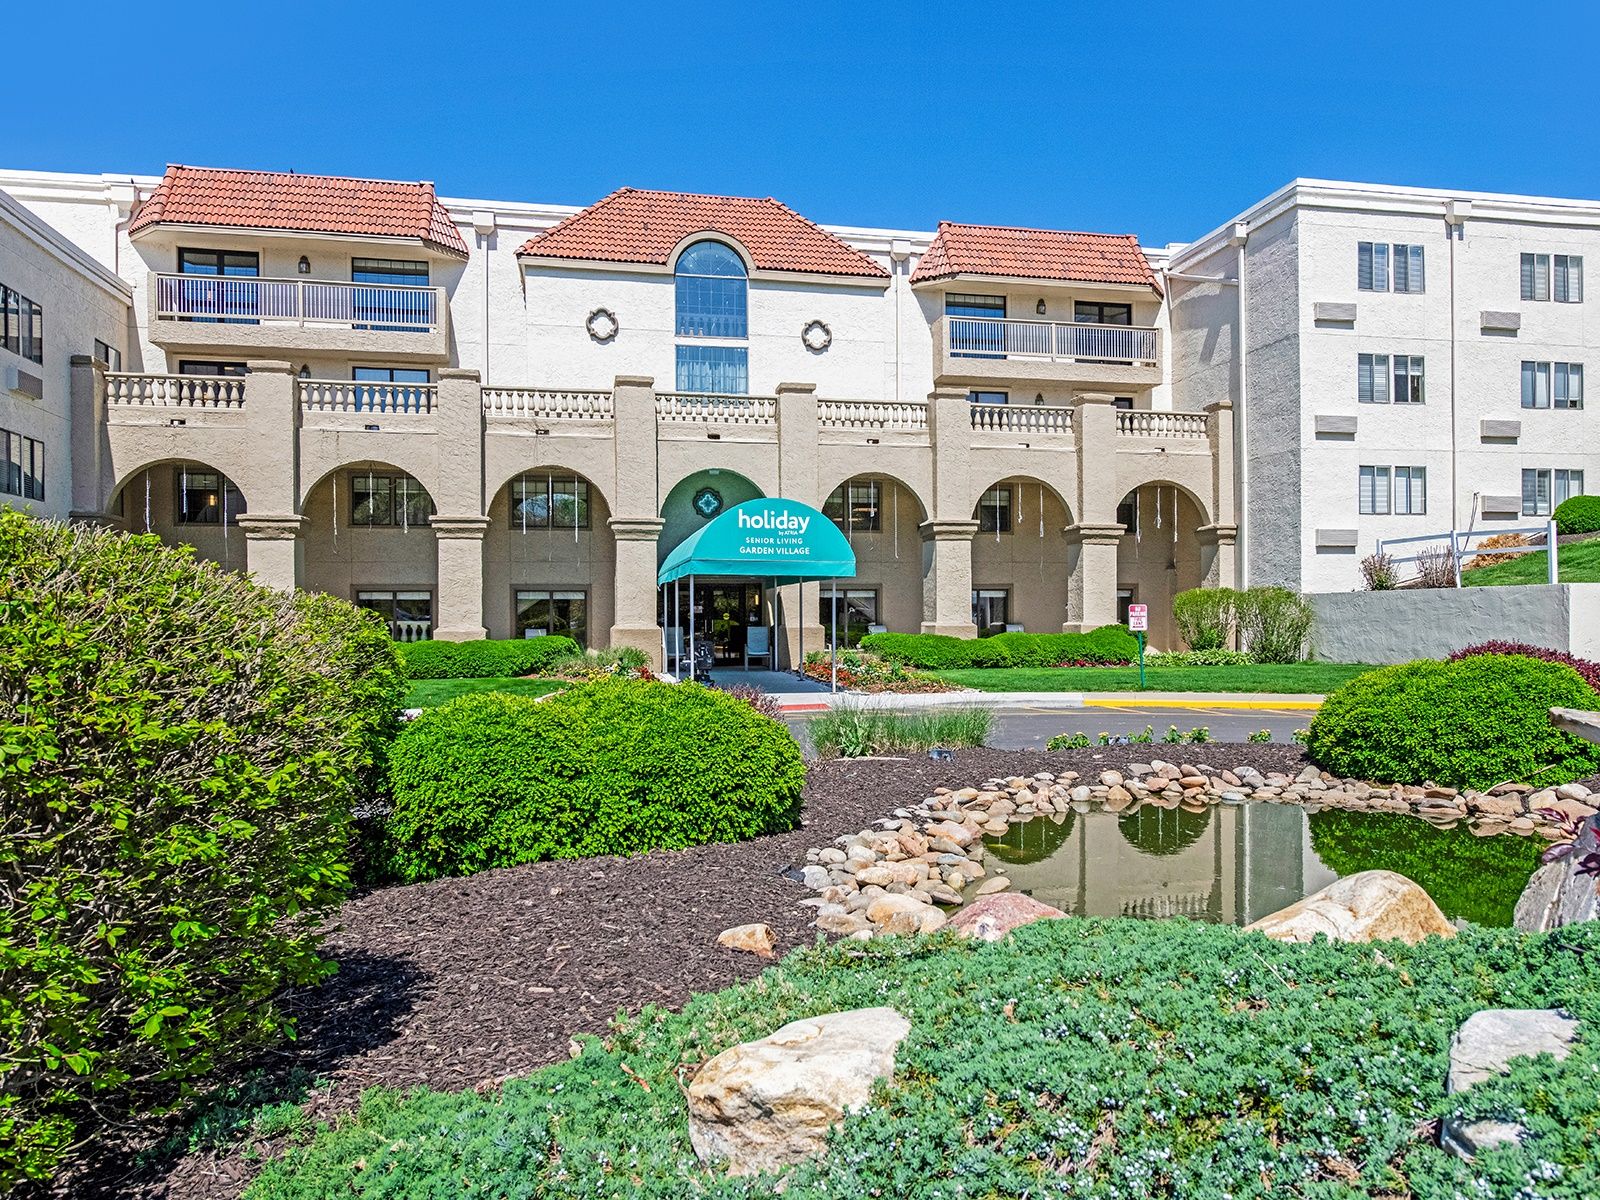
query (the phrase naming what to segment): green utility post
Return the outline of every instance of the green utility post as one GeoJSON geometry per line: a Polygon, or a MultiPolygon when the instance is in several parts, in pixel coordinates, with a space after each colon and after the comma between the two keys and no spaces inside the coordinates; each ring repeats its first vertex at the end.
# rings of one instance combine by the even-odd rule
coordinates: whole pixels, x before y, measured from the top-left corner
{"type": "Polygon", "coordinates": [[[1148,628],[1148,606],[1144,604],[1129,604],[1128,621],[1129,629],[1136,634],[1138,644],[1139,690],[1144,691],[1146,686],[1144,657],[1146,632],[1148,628]]]}

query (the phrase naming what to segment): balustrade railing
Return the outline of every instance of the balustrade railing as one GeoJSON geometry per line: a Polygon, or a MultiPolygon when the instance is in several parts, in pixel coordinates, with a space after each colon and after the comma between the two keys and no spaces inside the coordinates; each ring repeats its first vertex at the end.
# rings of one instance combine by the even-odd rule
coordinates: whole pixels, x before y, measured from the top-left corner
{"type": "Polygon", "coordinates": [[[483,388],[484,411],[488,418],[546,420],[556,421],[565,420],[584,421],[611,420],[614,415],[613,397],[611,391],[589,391],[522,388],[483,388]]]}
{"type": "Polygon", "coordinates": [[[355,328],[397,331],[427,331],[439,326],[439,294],[434,287],[271,278],[157,273],[156,278],[156,312],[157,318],[254,325],[263,321],[345,325],[355,328]]]}
{"type": "Polygon", "coordinates": [[[712,424],[737,424],[754,425],[773,424],[776,419],[776,397],[701,393],[658,393],[656,397],[656,412],[659,420],[669,422],[696,422],[712,424]]]}
{"type": "Polygon", "coordinates": [[[438,385],[430,383],[418,383],[307,379],[299,381],[301,401],[304,410],[318,412],[366,412],[382,414],[430,414],[436,406],[438,385]]]}
{"type": "Polygon", "coordinates": [[[1117,414],[1117,433],[1139,437],[1169,437],[1202,439],[1208,436],[1208,415],[1204,413],[1193,413],[1151,410],[1119,410],[1117,414]]]}
{"type": "Polygon", "coordinates": [[[223,376],[122,373],[105,374],[107,406],[175,407],[201,409],[242,409],[245,397],[245,379],[237,376],[223,376]]]}
{"type": "Polygon", "coordinates": [[[1157,362],[1157,331],[1153,328],[1111,325],[953,316],[947,318],[947,346],[950,353],[961,357],[1008,358],[1150,364],[1157,362]]]}
{"type": "Polygon", "coordinates": [[[974,430],[1037,433],[1068,433],[1072,432],[1073,412],[1072,408],[1039,406],[986,404],[974,403],[971,407],[971,425],[974,430]]]}
{"type": "Polygon", "coordinates": [[[883,431],[926,431],[928,427],[928,405],[924,403],[906,403],[887,401],[843,400],[819,400],[817,405],[819,427],[826,428],[883,431]]]}

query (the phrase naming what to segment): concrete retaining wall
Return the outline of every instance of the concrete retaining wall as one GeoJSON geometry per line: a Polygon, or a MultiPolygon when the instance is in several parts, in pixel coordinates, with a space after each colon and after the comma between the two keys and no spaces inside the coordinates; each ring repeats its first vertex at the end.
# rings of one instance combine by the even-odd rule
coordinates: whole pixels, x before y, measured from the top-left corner
{"type": "Polygon", "coordinates": [[[1600,659],[1600,583],[1310,594],[1307,598],[1317,615],[1312,637],[1315,656],[1326,661],[1389,664],[1425,657],[1437,658],[1471,644],[1494,639],[1518,641],[1566,651],[1585,658],[1600,659]]]}

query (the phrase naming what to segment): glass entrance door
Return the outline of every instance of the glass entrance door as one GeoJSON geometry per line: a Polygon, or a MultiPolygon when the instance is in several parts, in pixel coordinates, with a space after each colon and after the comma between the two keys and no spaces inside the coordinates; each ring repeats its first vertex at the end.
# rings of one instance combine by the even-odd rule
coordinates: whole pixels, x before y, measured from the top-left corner
{"type": "MultiPolygon", "coordinates": [[[[697,642],[703,640],[712,647],[716,664],[742,666],[749,628],[765,624],[764,588],[754,581],[696,580],[693,621],[694,636],[697,642]]],[[[683,630],[684,652],[687,653],[690,623],[689,585],[686,578],[676,584],[678,611],[673,625],[683,630]]],[[[666,611],[671,614],[674,586],[669,583],[666,587],[666,611]]]]}

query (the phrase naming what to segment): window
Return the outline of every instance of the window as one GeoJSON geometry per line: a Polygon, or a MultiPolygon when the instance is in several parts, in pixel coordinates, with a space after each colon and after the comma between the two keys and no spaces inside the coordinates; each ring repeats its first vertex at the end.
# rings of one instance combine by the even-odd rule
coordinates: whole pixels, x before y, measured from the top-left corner
{"type": "Polygon", "coordinates": [[[1422,515],[1426,513],[1426,470],[1419,466],[1360,466],[1359,471],[1358,510],[1363,515],[1422,515]]]}
{"type": "Polygon", "coordinates": [[[1578,303],[1582,301],[1582,256],[1523,253],[1520,257],[1520,275],[1521,299],[1525,301],[1547,301],[1553,299],[1562,303],[1578,303]],[[1554,286],[1552,292],[1552,266],[1554,286]]]}
{"type": "Polygon", "coordinates": [[[1009,403],[1009,393],[1004,391],[970,391],[968,397],[970,403],[989,405],[1005,405],[1009,403]]]}
{"type": "Polygon", "coordinates": [[[587,593],[581,590],[516,590],[515,595],[515,617],[516,637],[558,636],[570,636],[580,647],[587,648],[587,593]]]}
{"type": "Polygon", "coordinates": [[[1007,486],[998,486],[985,491],[979,501],[977,513],[979,532],[988,533],[1010,533],[1012,528],[1012,503],[1011,488],[1007,486]]]}
{"type": "Polygon", "coordinates": [[[217,472],[179,467],[174,471],[175,523],[193,525],[234,525],[239,514],[246,510],[243,496],[232,482],[217,472]]]}
{"type": "Polygon", "coordinates": [[[1522,474],[1522,514],[1528,516],[1548,516],[1567,499],[1584,493],[1584,472],[1579,469],[1545,469],[1523,469],[1522,474]]]}
{"type": "Polygon", "coordinates": [[[352,258],[351,279],[354,284],[385,285],[353,288],[353,316],[358,323],[354,328],[396,332],[421,331],[432,324],[433,297],[425,290],[429,284],[428,262],[369,258],[352,258]],[[403,320],[403,325],[391,324],[403,320]]]}
{"type": "Polygon", "coordinates": [[[1556,255],[1554,259],[1555,284],[1554,297],[1557,302],[1566,303],[1581,303],[1583,298],[1582,271],[1582,256],[1556,255]]]}
{"type": "Polygon", "coordinates": [[[45,501],[45,448],[43,442],[11,431],[0,429],[0,493],[18,496],[28,500],[45,501]]]}
{"type": "Polygon", "coordinates": [[[44,319],[42,307],[13,289],[0,285],[0,342],[5,349],[26,359],[42,365],[44,361],[44,319]]]}
{"type": "Polygon", "coordinates": [[[353,473],[350,478],[350,525],[371,527],[392,526],[405,528],[428,524],[434,510],[431,498],[419,482],[410,476],[367,473],[353,473]]]}
{"type": "Polygon", "coordinates": [[[1390,471],[1389,467],[1361,466],[1359,470],[1359,512],[1364,515],[1387,515],[1390,510],[1390,471]]]}
{"type": "Polygon", "coordinates": [[[186,375],[225,377],[245,377],[248,373],[247,363],[242,362],[214,362],[190,360],[180,360],[178,367],[179,373],[186,375]]]}
{"type": "Polygon", "coordinates": [[[1008,623],[1009,605],[1009,591],[1002,589],[977,589],[972,594],[972,622],[980,631],[995,629],[1003,630],[1008,623]]]}
{"type": "Polygon", "coordinates": [[[1416,244],[1389,244],[1373,242],[1359,242],[1358,247],[1358,289],[1365,291],[1393,291],[1399,293],[1421,293],[1425,290],[1424,247],[1416,244]]]}
{"type": "MultiPolygon", "coordinates": [[[[856,646],[872,625],[879,624],[878,591],[863,589],[841,589],[837,592],[839,643],[842,647],[856,646]]],[[[821,588],[819,619],[822,627],[830,637],[834,628],[833,595],[831,589],[825,584],[821,588]]]]}
{"type": "Polygon", "coordinates": [[[1422,356],[1393,355],[1392,359],[1393,365],[1393,402],[1399,404],[1420,404],[1424,402],[1423,369],[1424,360],[1422,356]]]}
{"type": "Polygon", "coordinates": [[[1553,406],[1558,409],[1578,409],[1583,407],[1583,369],[1581,364],[1557,362],[1553,364],[1553,406]]]}
{"type": "Polygon", "coordinates": [[[122,356],[121,351],[97,339],[94,342],[94,357],[99,361],[106,363],[109,371],[118,372],[122,371],[122,356]]]}
{"type": "Polygon", "coordinates": [[[359,382],[371,382],[381,386],[354,388],[355,407],[359,411],[410,412],[423,412],[427,410],[427,398],[419,387],[406,385],[428,384],[431,380],[429,370],[385,367],[353,367],[352,379],[359,382]]]}
{"type": "Polygon", "coordinates": [[[198,315],[186,316],[182,320],[205,323],[257,324],[253,318],[259,310],[259,291],[254,284],[229,284],[214,277],[252,278],[259,275],[259,255],[253,252],[179,248],[178,253],[179,274],[198,278],[175,281],[179,292],[176,301],[178,311],[198,315]]]}
{"type": "Polygon", "coordinates": [[[747,307],[747,277],[743,261],[731,248],[718,242],[702,241],[689,246],[679,258],[676,271],[676,334],[682,337],[746,338],[748,334],[747,307]]]}
{"type": "Polygon", "coordinates": [[[951,319],[949,336],[953,357],[1004,358],[1006,327],[998,322],[1006,316],[1006,297],[948,292],[945,297],[945,315],[951,319]]]}
{"type": "Polygon", "coordinates": [[[405,642],[428,640],[431,636],[433,625],[433,597],[430,591],[363,590],[356,593],[356,606],[378,612],[389,625],[392,639],[405,642]]]}
{"type": "Polygon", "coordinates": [[[1547,301],[1550,297],[1549,287],[1550,281],[1550,256],[1546,254],[1523,253],[1521,257],[1520,281],[1521,287],[1521,299],[1525,301],[1547,301]]]}
{"type": "Polygon", "coordinates": [[[881,530],[881,484],[877,481],[852,481],[834,490],[825,502],[823,511],[840,529],[849,533],[858,531],[875,532],[881,530]],[[848,505],[845,499],[848,491],[848,505]]]}
{"type": "Polygon", "coordinates": [[[1359,354],[1358,359],[1358,403],[1389,403],[1389,355],[1359,354]]]}
{"type": "Polygon", "coordinates": [[[1078,301],[1074,303],[1074,321],[1078,323],[1088,323],[1127,326],[1131,325],[1132,309],[1131,304],[1078,301]]]}
{"type": "Polygon", "coordinates": [[[532,529],[589,529],[591,524],[589,482],[572,476],[542,476],[535,474],[526,474],[513,480],[510,486],[510,521],[512,528],[526,531],[532,529]]]}
{"type": "Polygon", "coordinates": [[[1127,494],[1119,504],[1116,511],[1116,521],[1124,527],[1124,536],[1138,534],[1139,514],[1138,492],[1134,491],[1127,494]]]}
{"type": "Polygon", "coordinates": [[[1583,366],[1577,363],[1523,361],[1521,365],[1521,407],[1528,409],[1579,409],[1583,407],[1583,366]]]}
{"type": "Polygon", "coordinates": [[[676,350],[676,390],[683,392],[743,395],[748,394],[748,352],[746,348],[702,345],[677,345],[676,350]]]}
{"type": "Polygon", "coordinates": [[[1130,607],[1134,601],[1135,591],[1131,589],[1119,589],[1116,594],[1117,604],[1117,622],[1125,626],[1129,623],[1130,607]]]}
{"type": "Polygon", "coordinates": [[[1134,408],[1134,398],[1130,396],[1117,396],[1113,398],[1113,408],[1117,410],[1126,411],[1132,411],[1134,408]]]}

